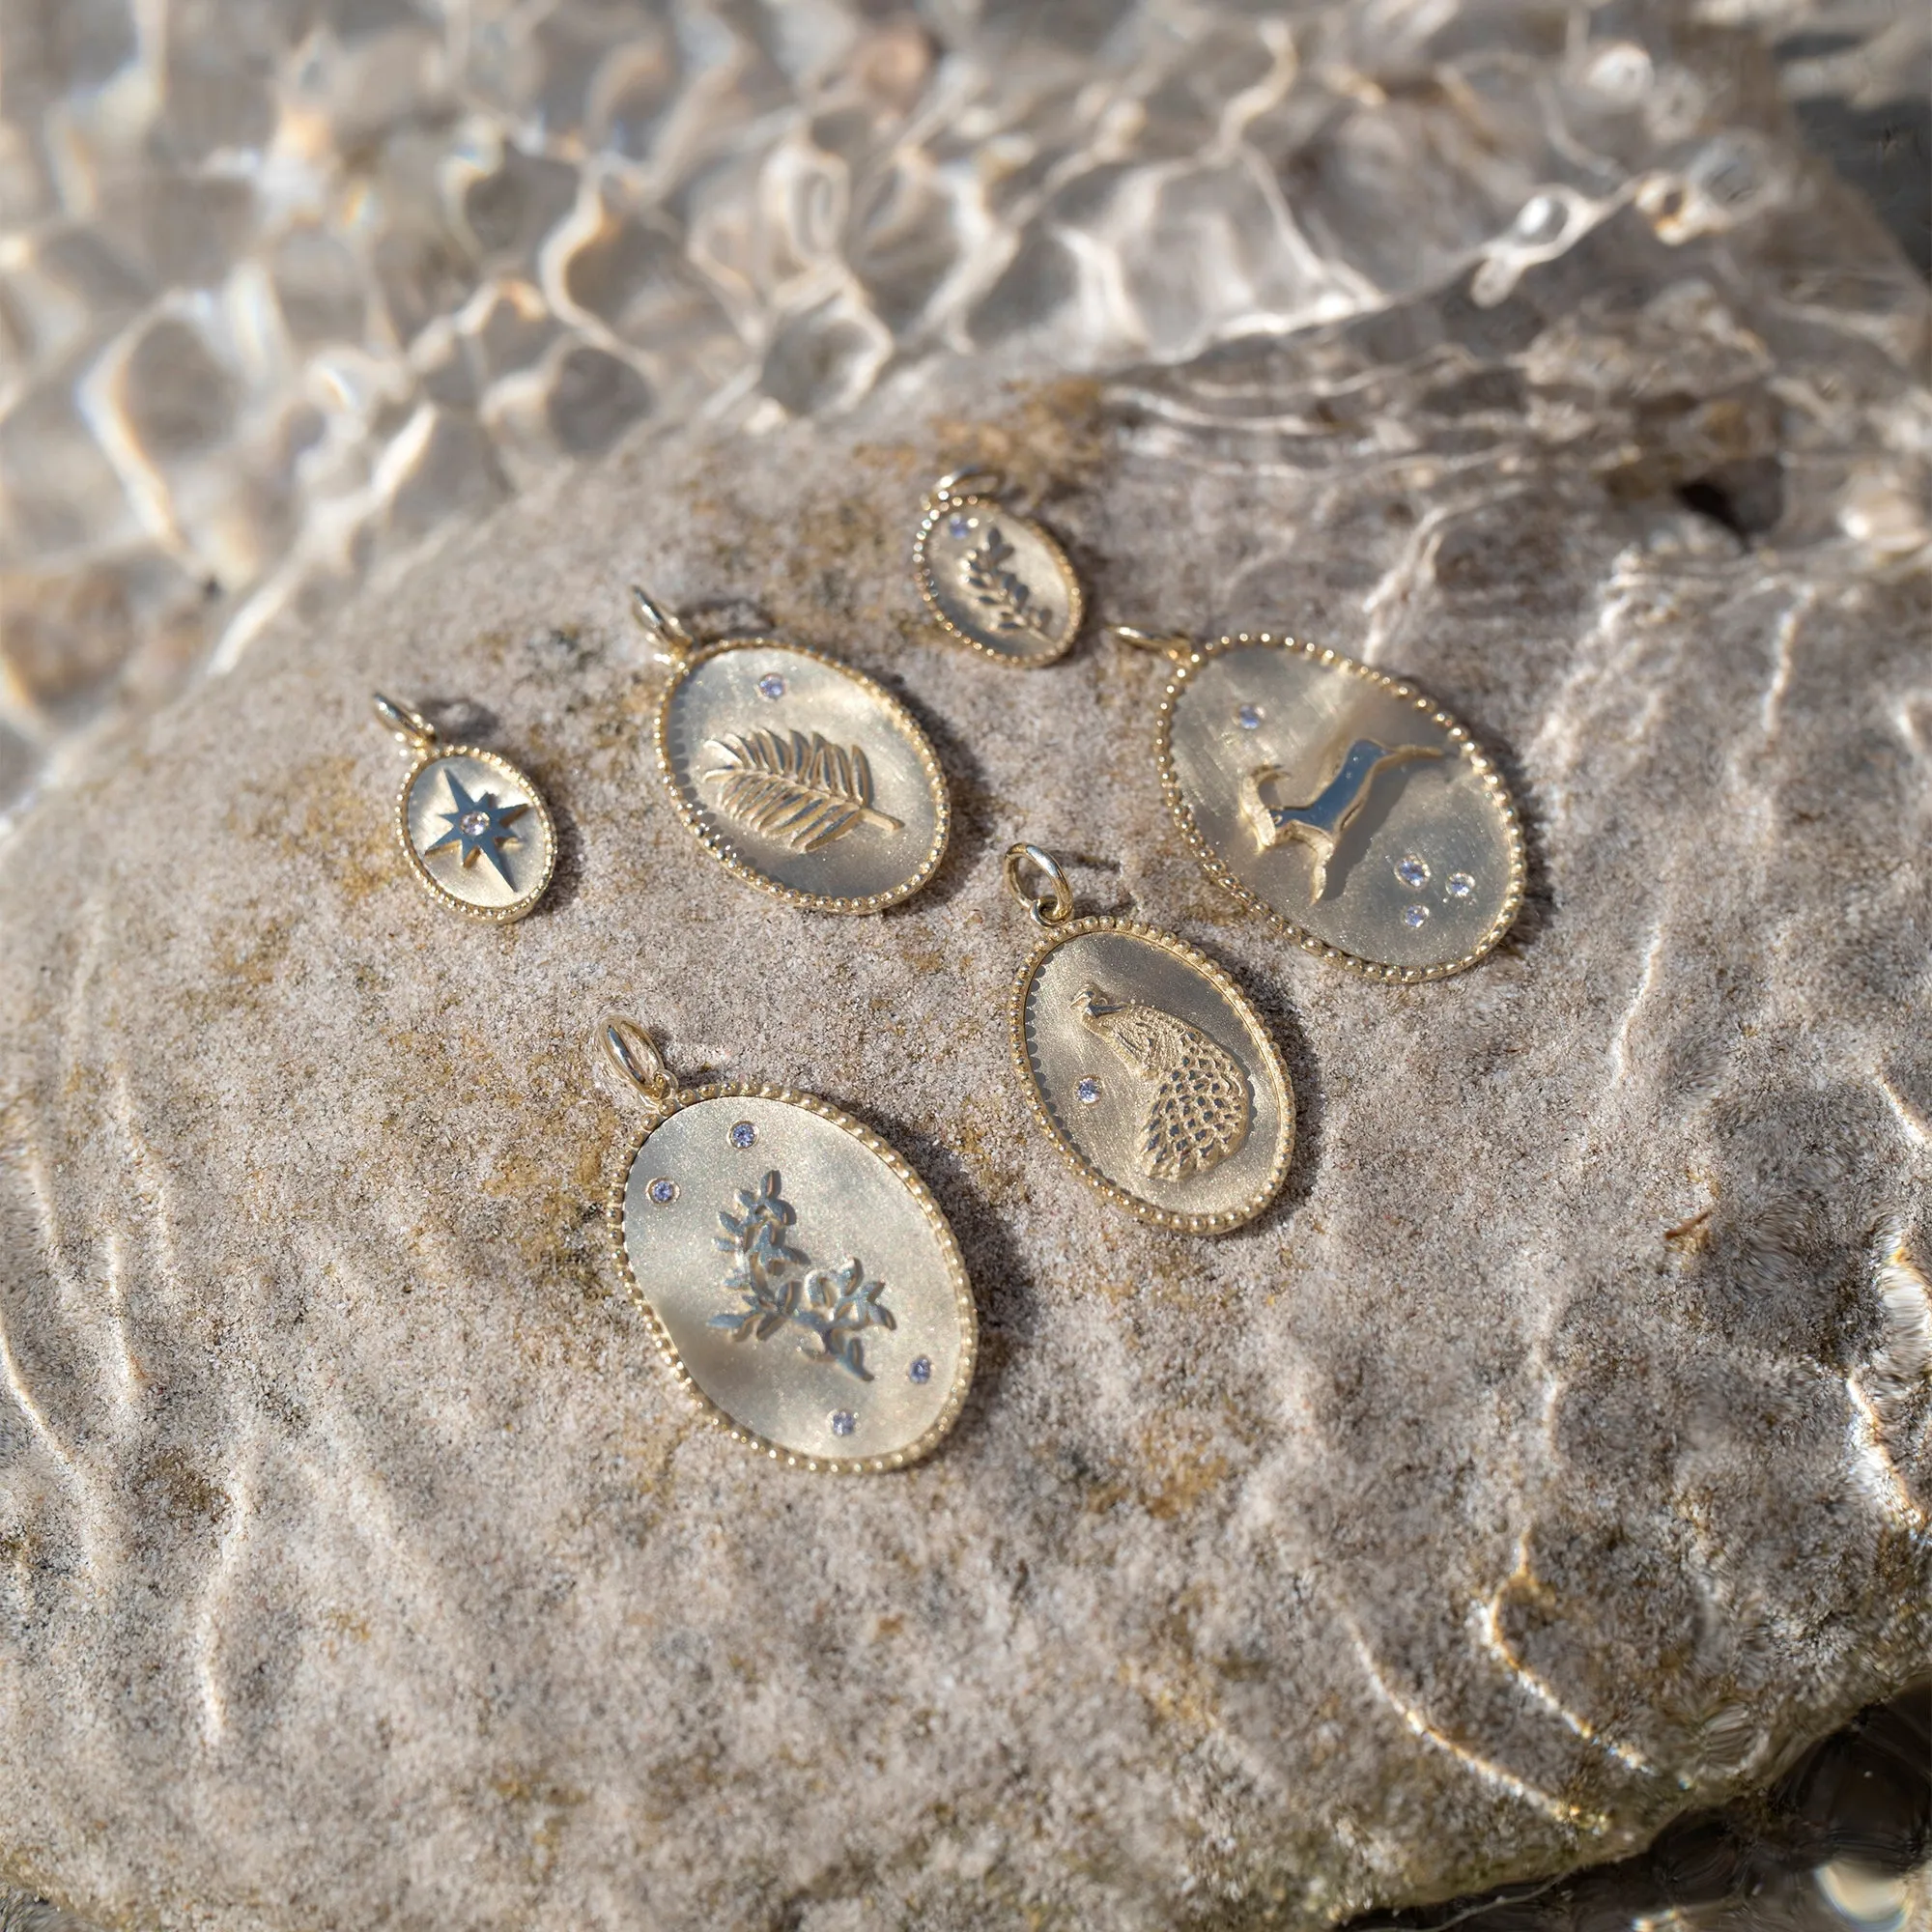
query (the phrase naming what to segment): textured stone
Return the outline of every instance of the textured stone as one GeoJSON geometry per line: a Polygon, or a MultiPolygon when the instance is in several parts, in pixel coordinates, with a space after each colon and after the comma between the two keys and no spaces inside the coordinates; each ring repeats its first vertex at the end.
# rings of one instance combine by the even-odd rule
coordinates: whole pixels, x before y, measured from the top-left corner
{"type": "Polygon", "coordinates": [[[1378,315],[1096,383],[928,364],[835,424],[642,437],[380,582],[324,632],[284,629],[36,808],[0,854],[3,1589],[0,1836],[8,1872],[106,1920],[183,1926],[1293,1926],[1604,1857],[1771,1770],[1823,1726],[1921,1668],[1927,1647],[1932,1108],[1925,837],[1932,729],[1922,503],[1924,297],[1838,203],[1681,234],[1682,208],[1627,206],[1506,288],[1452,286],[1378,315]],[[923,627],[908,563],[921,488],[964,460],[1037,484],[1104,616],[1200,629],[1287,625],[1412,676],[1479,729],[1520,786],[1534,859],[1529,908],[1495,958],[1453,982],[1389,990],[1295,958],[1191,867],[1158,805],[1148,743],[1159,664],[1089,639],[1055,670],[1002,674],[923,627]],[[628,1119],[592,1068],[588,1030],[612,1006],[657,1031],[680,1072],[793,1081],[858,1112],[913,1158],[956,1224],[983,1309],[982,1374],[957,1435],[903,1478],[836,1483],[772,1469],[692,1419],[617,1289],[599,1220],[628,1119]],[[1228,961],[1280,1032],[1301,1102],[1297,1160],[1276,1211],[1212,1243],[1145,1230],[1083,1191],[1031,1127],[1009,1064],[1003,999],[1033,930],[999,886],[999,852],[1023,836],[1067,857],[1083,904],[1166,923],[1228,961]],[[959,808],[954,848],[932,889],[876,921],[808,920],[731,883],[680,830],[646,756],[655,678],[622,611],[632,577],[698,618],[749,611],[893,683],[932,730],[959,808]],[[509,930],[468,927],[419,895],[391,841],[396,752],[367,713],[382,687],[526,766],[558,810],[562,862],[548,904],[509,930]],[[1827,236],[1859,270],[1830,312],[1792,298],[1782,264],[1827,236]]]}

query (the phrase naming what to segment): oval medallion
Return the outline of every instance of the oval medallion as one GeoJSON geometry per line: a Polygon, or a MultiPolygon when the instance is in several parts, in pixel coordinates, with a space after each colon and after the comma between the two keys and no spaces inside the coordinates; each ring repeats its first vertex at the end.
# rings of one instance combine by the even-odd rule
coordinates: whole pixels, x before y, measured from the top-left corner
{"type": "Polygon", "coordinates": [[[656,741],[661,770],[686,825],[735,876],[813,911],[874,913],[917,892],[936,869],[948,841],[950,808],[943,773],[923,730],[906,707],[875,681],[839,661],[805,648],[761,639],[725,640],[695,650],[680,663],[657,711],[656,741]]]}
{"type": "Polygon", "coordinates": [[[469,746],[435,750],[412,766],[398,796],[398,827],[403,849],[416,876],[437,898],[464,914],[497,923],[516,922],[533,909],[550,883],[555,863],[555,831],[544,799],[526,777],[498,754],[469,746]]]}
{"type": "Polygon", "coordinates": [[[1075,573],[1059,544],[1036,523],[982,496],[942,497],[929,507],[921,524],[915,546],[915,571],[921,593],[930,611],[949,633],[1004,663],[1016,668],[1037,668],[1064,656],[1078,633],[1084,598],[1075,573]]]}
{"type": "Polygon", "coordinates": [[[1087,917],[1052,929],[1021,969],[1013,992],[1011,1017],[1016,1063],[1038,1118],[1076,1172],[1103,1194],[1149,1223],[1191,1233],[1222,1232],[1251,1219],[1276,1195],[1287,1174],[1295,1132],[1293,1090],[1275,1043],[1245,996],[1219,965],[1172,935],[1136,923],[1087,917]]]}
{"type": "Polygon", "coordinates": [[[963,1263],[948,1222],[923,1181],[885,1142],[821,1100],[786,1090],[712,1086],[671,1096],[668,1112],[643,1132],[612,1194],[610,1212],[622,1268],[672,1370],[712,1416],[741,1440],[791,1463],[818,1470],[867,1472],[900,1467],[929,1454],[954,1423],[970,1384],[977,1351],[977,1317],[963,1263]]]}
{"type": "Polygon", "coordinates": [[[1506,933],[1520,905],[1524,879],[1523,840],[1513,801],[1499,773],[1462,724],[1413,687],[1330,650],[1263,635],[1220,639],[1176,671],[1161,707],[1157,748],[1163,788],[1180,830],[1218,882],[1271,918],[1305,950],[1385,980],[1406,982],[1447,977],[1479,961],[1506,933]]]}

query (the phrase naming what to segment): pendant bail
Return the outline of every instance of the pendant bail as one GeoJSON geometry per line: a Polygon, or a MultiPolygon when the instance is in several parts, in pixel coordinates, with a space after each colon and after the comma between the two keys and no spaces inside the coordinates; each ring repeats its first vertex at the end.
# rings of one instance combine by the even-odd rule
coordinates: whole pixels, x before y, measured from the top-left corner
{"type": "Polygon", "coordinates": [[[630,605],[632,615],[649,641],[654,655],[660,662],[673,666],[682,662],[695,646],[695,639],[676,611],[669,607],[657,602],[639,584],[630,585],[630,605]]]}
{"type": "Polygon", "coordinates": [[[935,482],[930,493],[931,500],[942,503],[973,497],[997,498],[1006,488],[1006,477],[998,469],[967,468],[948,471],[935,482]]]}
{"type": "Polygon", "coordinates": [[[1057,861],[1041,847],[1022,841],[1009,847],[1004,858],[1004,873],[1009,889],[1040,926],[1056,926],[1066,923],[1073,916],[1074,900],[1065,873],[1057,861]],[[1049,889],[1044,895],[1033,892],[1022,881],[1022,872],[1029,867],[1043,876],[1049,889]]]}
{"type": "Polygon", "coordinates": [[[611,1066],[655,1109],[662,1109],[670,1094],[674,1084],[661,1053],[643,1031],[626,1017],[614,1013],[606,1016],[597,1029],[597,1040],[611,1066]]]}
{"type": "Polygon", "coordinates": [[[372,706],[379,720],[411,753],[420,754],[435,746],[438,735],[435,726],[419,713],[379,693],[372,695],[372,706]]]}

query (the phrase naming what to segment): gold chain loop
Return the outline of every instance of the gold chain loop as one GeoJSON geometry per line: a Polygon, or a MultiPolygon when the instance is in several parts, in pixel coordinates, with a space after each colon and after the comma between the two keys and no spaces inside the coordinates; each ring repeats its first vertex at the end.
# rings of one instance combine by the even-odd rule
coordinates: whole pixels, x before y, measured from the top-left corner
{"type": "Polygon", "coordinates": [[[1074,904],[1072,893],[1064,869],[1048,852],[1034,844],[1023,842],[1010,846],[1005,856],[1004,872],[1009,889],[1038,924],[1046,927],[1062,924],[1071,918],[1074,904]],[[1033,892],[1022,880],[1023,870],[1029,867],[1045,878],[1049,890],[1044,894],[1033,892]]]}

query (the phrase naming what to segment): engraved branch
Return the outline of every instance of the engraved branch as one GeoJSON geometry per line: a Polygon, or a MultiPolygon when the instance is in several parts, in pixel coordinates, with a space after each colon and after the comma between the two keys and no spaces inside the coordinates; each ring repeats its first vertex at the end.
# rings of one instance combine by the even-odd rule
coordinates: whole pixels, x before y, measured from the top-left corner
{"type": "Polygon", "coordinates": [[[987,612],[992,628],[1005,632],[1022,632],[1050,641],[1054,625],[1052,614],[1044,606],[1035,602],[1031,588],[1018,575],[1003,567],[1014,553],[997,525],[989,525],[980,545],[959,556],[958,577],[967,593],[987,612]]]}
{"type": "Polygon", "coordinates": [[[819,734],[782,733],[763,729],[709,741],[724,761],[700,774],[703,781],[717,787],[717,809],[745,827],[804,853],[816,851],[862,825],[888,832],[899,831],[903,823],[874,807],[870,765],[862,748],[841,749],[819,734]]]}
{"type": "Polygon", "coordinates": [[[717,1245],[733,1258],[723,1287],[738,1295],[743,1306],[715,1315],[707,1325],[732,1331],[732,1340],[767,1340],[788,1323],[804,1327],[816,1341],[802,1345],[806,1359],[835,1363],[866,1382],[873,1378],[864,1365],[862,1330],[874,1325],[895,1329],[894,1314],[881,1305],[884,1284],[867,1280],[860,1260],[850,1256],[839,1266],[818,1266],[789,1241],[796,1211],[782,1197],[780,1173],[771,1171],[756,1191],[737,1191],[738,1214],[721,1210],[717,1245]]]}

